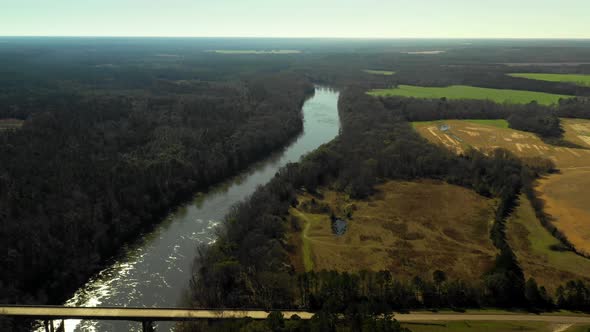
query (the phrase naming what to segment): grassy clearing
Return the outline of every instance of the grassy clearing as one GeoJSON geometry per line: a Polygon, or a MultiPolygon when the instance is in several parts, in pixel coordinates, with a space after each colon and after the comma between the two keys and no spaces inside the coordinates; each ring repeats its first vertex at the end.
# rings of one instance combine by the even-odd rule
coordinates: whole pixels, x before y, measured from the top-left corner
{"type": "Polygon", "coordinates": [[[415,332],[433,332],[437,331],[460,332],[476,332],[505,332],[520,331],[543,332],[563,331],[568,332],[586,331],[583,326],[572,326],[568,328],[568,324],[560,324],[540,322],[497,322],[493,321],[487,322],[474,321],[476,322],[464,321],[459,321],[455,322],[443,322],[421,323],[404,323],[401,325],[415,332]],[[560,330],[560,328],[565,328],[565,330],[560,330]]]}
{"type": "Polygon", "coordinates": [[[296,209],[291,209],[290,213],[301,221],[303,222],[303,229],[301,233],[301,254],[303,262],[303,266],[305,271],[312,271],[314,267],[312,256],[311,245],[310,240],[308,236],[309,230],[312,223],[318,223],[322,222],[323,216],[321,215],[316,215],[307,213],[303,213],[296,209]]]}
{"type": "Polygon", "coordinates": [[[553,175],[539,181],[538,189],[541,194],[541,199],[545,200],[545,210],[553,219],[553,223],[568,239],[576,248],[580,252],[590,255],[590,205],[588,199],[590,196],[590,167],[586,168],[580,168],[566,169],[562,170],[560,174],[553,175]]]}
{"type": "Polygon", "coordinates": [[[571,142],[580,146],[584,146],[590,148],[590,120],[582,119],[568,119],[562,118],[561,121],[562,127],[565,131],[564,138],[567,141],[571,142]]]}
{"type": "Polygon", "coordinates": [[[520,90],[496,89],[457,85],[445,87],[425,87],[405,85],[400,85],[396,88],[371,90],[368,93],[373,96],[396,96],[422,98],[436,99],[440,98],[457,99],[478,99],[489,100],[499,103],[509,103],[526,104],[536,100],[540,104],[549,105],[557,103],[562,98],[572,98],[573,96],[546,93],[520,90]]]}
{"type": "Polygon", "coordinates": [[[298,54],[302,52],[299,50],[213,50],[207,52],[211,52],[221,54],[226,54],[243,55],[247,54],[249,55],[272,54],[277,54],[281,55],[288,54],[298,54]]]}
{"type": "Polygon", "coordinates": [[[416,122],[413,127],[424,137],[435,144],[441,145],[459,153],[463,153],[471,147],[486,153],[497,148],[504,148],[523,158],[535,158],[540,157],[553,160],[558,168],[562,169],[574,167],[590,167],[590,150],[559,147],[547,144],[534,134],[507,128],[501,128],[499,123],[495,127],[485,124],[481,124],[468,120],[443,120],[432,122],[416,122]]]}
{"type": "Polygon", "coordinates": [[[463,120],[466,122],[495,127],[500,128],[505,128],[505,129],[509,128],[509,124],[506,120],[502,119],[487,120],[475,119],[466,119],[468,120],[463,120]]]}
{"type": "Polygon", "coordinates": [[[590,75],[566,74],[557,74],[535,73],[513,73],[508,76],[546,81],[555,82],[561,82],[572,83],[581,86],[590,86],[590,75]]]}
{"type": "Polygon", "coordinates": [[[561,284],[565,280],[590,278],[590,260],[577,255],[572,252],[551,250],[552,246],[559,245],[559,241],[555,238],[542,226],[526,196],[521,195],[520,204],[507,222],[507,232],[508,240],[518,258],[526,277],[534,277],[538,283],[545,286],[552,294],[555,290],[557,285],[561,284]]]}
{"type": "Polygon", "coordinates": [[[404,182],[391,181],[376,187],[378,192],[366,200],[352,200],[342,193],[326,190],[321,198],[305,194],[299,197],[300,206],[291,210],[291,215],[299,220],[303,230],[289,239],[302,239],[299,245],[291,242],[298,249],[291,258],[295,267],[317,270],[359,271],[364,270],[389,270],[401,279],[416,276],[430,278],[434,270],[442,269],[451,277],[466,279],[477,278],[492,264],[496,251],[489,238],[489,229],[493,219],[495,201],[483,197],[468,189],[435,181],[404,182]],[[344,235],[338,237],[332,234],[330,212],[312,213],[303,206],[312,199],[326,206],[338,217],[345,218],[350,212],[352,217],[348,222],[348,229],[344,235]]]}
{"type": "Polygon", "coordinates": [[[588,325],[575,325],[577,326],[573,326],[563,332],[586,332],[590,331],[590,326],[588,325]]]}
{"type": "MultiPolygon", "coordinates": [[[[497,128],[458,120],[451,120],[434,123],[415,124],[416,129],[425,139],[461,154],[471,147],[486,153],[497,148],[504,148],[523,158],[543,158],[552,160],[561,171],[540,181],[536,189],[545,203],[545,211],[554,219],[553,223],[575,246],[577,250],[590,253],[590,211],[587,197],[590,197],[590,150],[567,148],[548,145],[533,134],[510,129],[497,128]]],[[[517,243],[520,247],[520,254],[527,265],[526,269],[542,283],[549,287],[557,281],[569,280],[573,276],[590,276],[586,259],[563,252],[550,252],[547,248],[557,240],[545,233],[538,222],[532,212],[521,206],[519,218],[530,221],[516,222],[513,230],[522,236],[524,243],[517,243]]],[[[583,120],[575,120],[572,124],[582,132],[588,123],[583,120]]],[[[566,136],[580,136],[578,131],[574,132],[566,125],[566,136]]]]}
{"type": "Polygon", "coordinates": [[[362,70],[366,73],[376,75],[391,76],[395,74],[395,72],[394,71],[376,70],[370,70],[366,69],[368,70],[362,70]]]}
{"type": "MultiPolygon", "coordinates": [[[[531,314],[531,312],[524,309],[516,309],[510,310],[495,308],[484,308],[480,309],[467,309],[461,312],[461,314],[484,315],[510,315],[531,314]]],[[[583,312],[564,310],[559,310],[541,314],[544,316],[569,316],[567,317],[576,316],[586,317],[589,315],[583,312]]],[[[459,312],[449,309],[441,309],[436,311],[428,310],[414,310],[410,313],[425,313],[448,314],[456,314],[459,312]]]]}
{"type": "Polygon", "coordinates": [[[402,53],[410,55],[436,55],[446,53],[446,51],[438,50],[430,50],[428,51],[418,51],[400,52],[402,53]]]}
{"type": "Polygon", "coordinates": [[[303,233],[302,232],[303,250],[303,260],[305,271],[312,271],[314,267],[313,262],[313,260],[311,254],[311,246],[310,242],[307,238],[307,234],[309,230],[311,224],[307,221],[306,221],[303,233]]]}
{"type": "Polygon", "coordinates": [[[5,130],[12,130],[21,128],[24,122],[25,121],[14,119],[0,119],[0,131],[5,130]]]}

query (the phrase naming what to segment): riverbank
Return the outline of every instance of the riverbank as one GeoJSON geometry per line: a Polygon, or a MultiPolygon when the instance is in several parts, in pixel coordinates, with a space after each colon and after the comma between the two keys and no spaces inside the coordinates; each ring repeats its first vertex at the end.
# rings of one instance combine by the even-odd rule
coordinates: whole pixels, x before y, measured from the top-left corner
{"type": "MultiPolygon", "coordinates": [[[[124,248],[120,257],[111,265],[94,276],[87,284],[80,288],[66,304],[70,306],[111,306],[174,307],[183,302],[190,277],[190,272],[198,246],[205,246],[215,241],[217,228],[234,204],[242,201],[252,194],[256,188],[272,179],[278,170],[288,163],[297,161],[300,157],[332,139],[338,134],[339,122],[337,107],[339,92],[318,88],[314,96],[306,101],[303,106],[303,133],[287,147],[236,176],[204,193],[196,196],[193,201],[180,207],[165,218],[163,223],[134,243],[124,248]]],[[[67,321],[65,331],[83,331],[93,328],[98,330],[127,331],[130,327],[126,322],[67,321]]]]}

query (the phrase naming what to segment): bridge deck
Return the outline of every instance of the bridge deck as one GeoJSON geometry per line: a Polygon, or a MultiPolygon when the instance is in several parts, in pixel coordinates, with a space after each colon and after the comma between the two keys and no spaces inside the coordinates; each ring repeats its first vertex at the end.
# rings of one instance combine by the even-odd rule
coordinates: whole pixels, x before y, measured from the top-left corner
{"type": "MultiPolygon", "coordinates": [[[[86,307],[41,306],[0,306],[0,316],[12,316],[29,317],[39,319],[76,319],[101,320],[170,321],[195,320],[202,319],[223,319],[242,318],[249,317],[255,319],[266,319],[270,312],[259,310],[214,310],[180,309],[172,308],[168,309],[152,308],[119,308],[97,307],[90,308],[86,307]]],[[[299,311],[283,311],[284,318],[289,318],[294,315],[298,315],[302,319],[306,320],[311,319],[314,313],[299,311]]]]}
{"type": "MultiPolygon", "coordinates": [[[[266,319],[270,312],[259,310],[244,310],[226,309],[214,310],[171,308],[139,308],[83,307],[45,306],[0,306],[0,316],[25,317],[44,320],[80,319],[95,320],[121,320],[151,322],[156,321],[177,321],[207,319],[233,319],[249,317],[255,319],[266,319]]],[[[488,313],[440,313],[412,312],[405,314],[395,314],[395,319],[402,322],[445,321],[530,321],[579,324],[590,324],[590,315],[556,314],[488,313]]],[[[291,318],[294,314],[305,320],[310,320],[314,313],[302,311],[281,311],[286,318],[291,318]]]]}

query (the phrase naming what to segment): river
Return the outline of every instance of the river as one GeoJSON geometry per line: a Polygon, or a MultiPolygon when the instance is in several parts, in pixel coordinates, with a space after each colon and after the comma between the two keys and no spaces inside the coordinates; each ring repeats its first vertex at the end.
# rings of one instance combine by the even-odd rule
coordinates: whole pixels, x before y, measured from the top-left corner
{"type": "MultiPolygon", "coordinates": [[[[301,156],[312,151],[336,137],[340,128],[337,106],[339,93],[329,89],[316,87],[315,95],[303,104],[304,129],[300,136],[284,149],[263,161],[257,163],[241,174],[203,193],[196,195],[193,201],[178,208],[170,214],[151,232],[143,235],[135,242],[123,248],[121,253],[110,266],[95,275],[64,304],[70,306],[174,307],[183,306],[191,274],[191,269],[198,245],[214,243],[216,227],[234,204],[245,199],[255,191],[257,187],[268,182],[280,168],[290,162],[298,161],[301,156]]],[[[65,323],[65,331],[140,331],[140,323],[115,321],[88,321],[70,320],[65,323]]],[[[174,326],[170,323],[161,323],[156,326],[156,331],[168,331],[174,326]]]]}

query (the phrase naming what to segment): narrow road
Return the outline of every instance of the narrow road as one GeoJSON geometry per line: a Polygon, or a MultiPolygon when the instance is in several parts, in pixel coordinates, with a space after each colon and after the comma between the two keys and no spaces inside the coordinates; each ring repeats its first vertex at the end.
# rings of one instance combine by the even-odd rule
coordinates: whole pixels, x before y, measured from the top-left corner
{"type": "Polygon", "coordinates": [[[590,324],[590,315],[581,315],[577,316],[571,315],[541,314],[467,314],[453,313],[449,314],[427,313],[410,313],[408,314],[395,314],[394,318],[401,322],[424,322],[447,321],[519,321],[544,322],[570,324],[590,324]]]}

